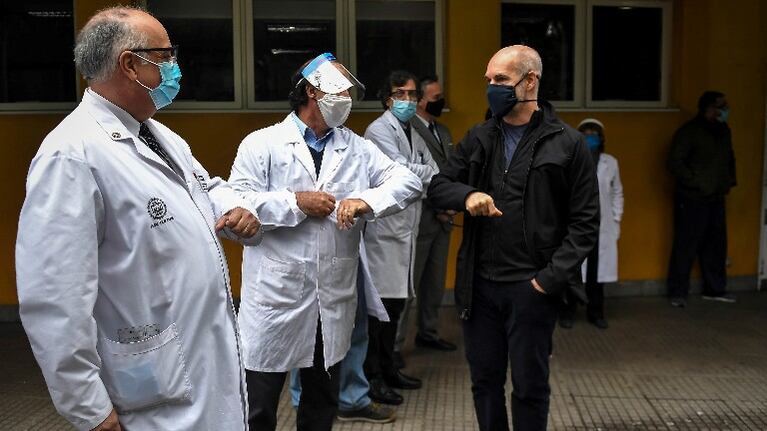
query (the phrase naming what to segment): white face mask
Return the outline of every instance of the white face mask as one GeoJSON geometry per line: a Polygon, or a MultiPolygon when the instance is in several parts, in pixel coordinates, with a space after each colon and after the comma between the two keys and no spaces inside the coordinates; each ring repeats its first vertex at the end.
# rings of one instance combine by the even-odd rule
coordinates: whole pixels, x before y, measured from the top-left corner
{"type": "Polygon", "coordinates": [[[350,114],[352,106],[352,97],[330,94],[325,94],[322,98],[317,100],[321,114],[328,127],[334,128],[344,124],[350,114]]]}

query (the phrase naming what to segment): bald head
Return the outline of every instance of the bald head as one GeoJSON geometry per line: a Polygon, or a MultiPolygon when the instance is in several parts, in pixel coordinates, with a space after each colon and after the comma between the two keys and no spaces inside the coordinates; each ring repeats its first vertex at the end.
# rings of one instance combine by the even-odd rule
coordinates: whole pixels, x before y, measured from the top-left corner
{"type": "Polygon", "coordinates": [[[119,55],[124,51],[147,45],[152,37],[152,31],[157,32],[156,26],[163,27],[153,17],[143,10],[136,8],[119,6],[101,10],[92,17],[79,32],[74,52],[76,67],[88,82],[99,82],[107,80],[116,70],[119,55]]]}
{"type": "Polygon", "coordinates": [[[489,62],[514,72],[521,77],[523,75],[532,72],[540,79],[542,75],[542,61],[540,56],[536,50],[524,45],[514,45],[503,48],[496,52],[489,62]]]}

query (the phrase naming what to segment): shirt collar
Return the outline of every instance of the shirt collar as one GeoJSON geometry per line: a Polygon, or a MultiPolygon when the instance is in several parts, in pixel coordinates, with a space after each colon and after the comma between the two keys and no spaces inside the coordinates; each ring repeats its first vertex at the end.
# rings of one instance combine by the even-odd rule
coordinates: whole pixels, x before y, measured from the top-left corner
{"type": "Polygon", "coordinates": [[[417,112],[415,116],[426,126],[429,127],[431,123],[427,120],[422,117],[421,117],[417,112]]]}
{"type": "Polygon", "coordinates": [[[129,113],[105,98],[90,88],[86,88],[86,92],[93,96],[96,101],[106,108],[124,125],[127,130],[135,136],[138,136],[141,124],[129,113]]]}
{"type": "Polygon", "coordinates": [[[325,146],[335,130],[331,127],[328,132],[321,138],[317,138],[313,130],[302,121],[295,112],[291,112],[291,116],[298,128],[307,145],[319,153],[324,150],[325,146]]]}

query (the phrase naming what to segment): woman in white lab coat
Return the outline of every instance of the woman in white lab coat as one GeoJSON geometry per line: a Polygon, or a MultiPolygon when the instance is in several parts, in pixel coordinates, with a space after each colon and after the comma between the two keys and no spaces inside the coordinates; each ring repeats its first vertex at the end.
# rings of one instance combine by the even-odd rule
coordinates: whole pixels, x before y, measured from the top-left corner
{"type": "MultiPolygon", "coordinates": [[[[588,118],[580,123],[578,129],[584,134],[595,161],[599,188],[600,206],[600,231],[597,245],[583,264],[582,271],[587,297],[587,320],[601,329],[606,329],[608,324],[604,314],[604,283],[616,282],[618,278],[618,253],[617,242],[620,236],[620,224],[623,214],[623,191],[617,159],[604,152],[605,134],[603,125],[598,119],[588,118]]],[[[578,299],[569,292],[566,304],[560,315],[560,327],[571,328],[578,299]]]]}

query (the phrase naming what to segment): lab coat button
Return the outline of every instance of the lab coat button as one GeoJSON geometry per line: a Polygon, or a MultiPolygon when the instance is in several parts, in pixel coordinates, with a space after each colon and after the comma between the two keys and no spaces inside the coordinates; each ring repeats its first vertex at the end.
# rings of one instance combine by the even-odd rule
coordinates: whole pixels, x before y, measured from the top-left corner
{"type": "Polygon", "coordinates": [[[113,139],[119,139],[121,138],[121,134],[118,132],[113,132],[112,135],[111,135],[113,139]]]}

